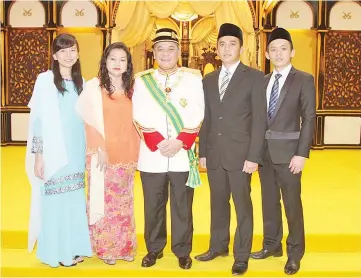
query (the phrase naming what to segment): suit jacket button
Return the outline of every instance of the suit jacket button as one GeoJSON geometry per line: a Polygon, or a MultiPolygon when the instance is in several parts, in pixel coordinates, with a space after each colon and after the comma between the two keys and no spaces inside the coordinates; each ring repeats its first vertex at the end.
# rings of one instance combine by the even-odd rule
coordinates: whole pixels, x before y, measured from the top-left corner
{"type": "Polygon", "coordinates": [[[219,117],[219,120],[223,119],[223,117],[219,117]]]}
{"type": "Polygon", "coordinates": [[[218,133],[218,136],[221,136],[222,134],[223,133],[218,133]]]}

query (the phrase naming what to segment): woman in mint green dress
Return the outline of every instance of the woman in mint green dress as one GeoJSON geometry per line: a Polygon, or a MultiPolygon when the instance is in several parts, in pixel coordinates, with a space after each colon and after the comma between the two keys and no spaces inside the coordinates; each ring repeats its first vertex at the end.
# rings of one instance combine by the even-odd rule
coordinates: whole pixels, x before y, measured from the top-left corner
{"type": "Polygon", "coordinates": [[[85,133],[82,121],[75,111],[74,106],[83,88],[83,84],[78,53],[78,44],[74,36],[67,34],[60,34],[55,39],[52,46],[52,70],[40,74],[36,81],[33,94],[29,105],[31,109],[27,150],[27,172],[32,188],[32,198],[31,217],[29,231],[29,252],[33,249],[37,239],[37,257],[44,263],[52,267],[63,266],[73,266],[83,261],[85,256],[92,256],[86,211],[84,172],[85,172],[85,133]]]}

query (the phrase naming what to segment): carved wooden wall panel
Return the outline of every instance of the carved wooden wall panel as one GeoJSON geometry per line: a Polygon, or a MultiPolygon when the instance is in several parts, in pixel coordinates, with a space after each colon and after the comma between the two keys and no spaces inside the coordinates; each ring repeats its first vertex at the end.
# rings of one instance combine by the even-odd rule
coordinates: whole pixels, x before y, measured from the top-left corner
{"type": "Polygon", "coordinates": [[[326,34],[325,53],[325,78],[324,87],[323,108],[326,109],[353,110],[357,110],[361,109],[361,36],[361,32],[340,32],[334,31],[326,34]]]}
{"type": "Polygon", "coordinates": [[[9,29],[8,34],[8,40],[9,44],[8,53],[8,62],[9,66],[8,75],[9,76],[8,83],[8,88],[7,105],[20,106],[27,106],[28,103],[31,97],[35,81],[39,73],[47,70],[49,57],[48,56],[48,32],[44,29],[28,29],[9,29]]]}

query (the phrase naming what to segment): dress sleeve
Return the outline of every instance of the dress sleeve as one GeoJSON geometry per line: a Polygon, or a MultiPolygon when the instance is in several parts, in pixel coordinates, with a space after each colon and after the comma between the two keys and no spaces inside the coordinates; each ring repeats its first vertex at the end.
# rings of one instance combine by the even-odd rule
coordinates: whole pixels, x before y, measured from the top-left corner
{"type": "Polygon", "coordinates": [[[99,132],[93,127],[87,124],[85,124],[86,135],[87,147],[87,152],[95,152],[99,148],[102,150],[106,150],[106,145],[105,141],[99,132]]]}
{"type": "Polygon", "coordinates": [[[33,132],[34,135],[32,139],[32,145],[31,152],[34,153],[43,153],[43,143],[41,127],[41,123],[40,118],[37,118],[34,123],[33,132]]]}

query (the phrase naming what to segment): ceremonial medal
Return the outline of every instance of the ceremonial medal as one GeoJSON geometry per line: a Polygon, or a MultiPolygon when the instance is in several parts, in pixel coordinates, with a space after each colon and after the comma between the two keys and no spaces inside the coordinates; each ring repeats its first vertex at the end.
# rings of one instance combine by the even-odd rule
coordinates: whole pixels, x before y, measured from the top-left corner
{"type": "Polygon", "coordinates": [[[187,104],[187,99],[183,98],[181,99],[180,100],[180,104],[182,107],[186,107],[188,103],[187,104]]]}

